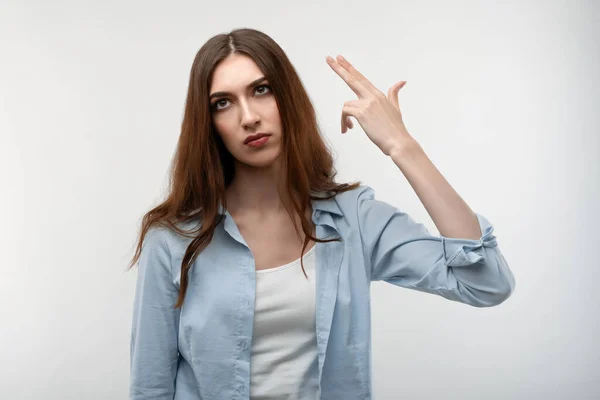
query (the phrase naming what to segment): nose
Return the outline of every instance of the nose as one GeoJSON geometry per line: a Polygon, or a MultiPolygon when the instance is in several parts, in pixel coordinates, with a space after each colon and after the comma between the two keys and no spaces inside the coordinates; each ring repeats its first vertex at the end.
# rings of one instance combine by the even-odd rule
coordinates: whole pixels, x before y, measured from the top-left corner
{"type": "Polygon", "coordinates": [[[241,108],[242,112],[241,121],[242,125],[245,129],[250,128],[254,128],[260,121],[260,117],[257,112],[252,109],[247,101],[241,101],[241,108]]]}

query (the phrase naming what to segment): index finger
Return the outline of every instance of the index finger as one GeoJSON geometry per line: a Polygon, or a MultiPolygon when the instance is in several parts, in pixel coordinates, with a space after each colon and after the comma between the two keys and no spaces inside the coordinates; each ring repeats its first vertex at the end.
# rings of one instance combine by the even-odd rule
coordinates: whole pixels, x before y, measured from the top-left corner
{"type": "Polygon", "coordinates": [[[364,83],[367,80],[359,73],[357,75],[352,73],[341,65],[341,64],[329,56],[327,56],[326,60],[330,66],[348,85],[360,98],[368,95],[369,91],[367,87],[364,83]]]}

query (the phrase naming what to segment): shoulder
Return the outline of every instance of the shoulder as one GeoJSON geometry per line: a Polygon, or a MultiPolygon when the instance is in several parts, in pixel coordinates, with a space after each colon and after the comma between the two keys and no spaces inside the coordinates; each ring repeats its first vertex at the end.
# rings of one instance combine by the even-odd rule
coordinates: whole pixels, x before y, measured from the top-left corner
{"type": "MultiPolygon", "coordinates": [[[[184,236],[175,231],[169,227],[164,225],[154,225],[148,229],[142,245],[142,251],[151,252],[159,252],[167,254],[171,260],[181,258],[193,238],[184,236]]],[[[190,227],[178,223],[177,227],[185,230],[190,229],[190,227]]]]}
{"type": "Polygon", "coordinates": [[[360,202],[365,199],[373,199],[375,194],[373,189],[367,185],[360,185],[353,189],[343,192],[336,194],[335,200],[340,209],[345,215],[349,212],[352,213],[360,202]]]}
{"type": "Polygon", "coordinates": [[[365,214],[363,213],[376,211],[391,212],[395,211],[395,207],[385,202],[376,199],[374,189],[367,185],[361,185],[356,188],[336,195],[335,200],[340,210],[345,216],[358,215],[359,218],[365,214]]]}
{"type": "Polygon", "coordinates": [[[361,185],[354,189],[343,193],[339,193],[336,197],[336,202],[343,216],[344,223],[339,226],[346,226],[346,229],[359,231],[361,239],[368,242],[375,240],[391,223],[403,225],[412,221],[409,215],[404,212],[393,205],[376,198],[375,190],[371,187],[367,185],[361,185]]]}
{"type": "Polygon", "coordinates": [[[153,271],[146,273],[159,274],[167,274],[169,278],[175,285],[179,285],[180,275],[180,266],[188,246],[193,239],[185,237],[181,235],[169,227],[163,225],[157,226],[156,225],[149,228],[144,239],[140,256],[139,264],[141,271],[153,271]]]}

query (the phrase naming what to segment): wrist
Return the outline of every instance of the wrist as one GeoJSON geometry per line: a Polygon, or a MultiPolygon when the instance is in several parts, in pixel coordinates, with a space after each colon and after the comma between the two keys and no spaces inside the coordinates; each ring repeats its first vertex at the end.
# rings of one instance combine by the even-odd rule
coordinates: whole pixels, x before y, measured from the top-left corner
{"type": "Polygon", "coordinates": [[[413,139],[409,139],[395,144],[391,146],[389,151],[388,151],[387,155],[394,159],[403,158],[407,156],[413,155],[416,153],[423,152],[423,150],[419,143],[413,139]]]}

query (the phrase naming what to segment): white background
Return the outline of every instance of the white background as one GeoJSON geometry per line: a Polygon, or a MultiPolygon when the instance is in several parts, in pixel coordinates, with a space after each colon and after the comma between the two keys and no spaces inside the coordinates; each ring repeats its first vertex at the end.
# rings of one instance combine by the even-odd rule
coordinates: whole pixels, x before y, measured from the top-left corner
{"type": "Polygon", "coordinates": [[[325,56],[343,54],[384,93],[398,80],[408,80],[399,97],[406,126],[442,173],[470,206],[493,222],[499,245],[518,281],[512,297],[498,307],[480,309],[380,282],[372,284],[374,399],[599,399],[600,313],[598,244],[599,202],[600,11],[597,1],[534,2],[400,1],[257,2],[235,1],[154,2],[148,1],[0,1],[0,163],[2,227],[0,231],[0,399],[127,399],[129,379],[129,342],[136,269],[126,272],[142,215],[161,199],[180,126],[191,64],[199,47],[213,35],[243,26],[263,30],[281,45],[298,71],[316,107],[321,126],[334,151],[339,182],[358,180],[373,187],[378,197],[406,211],[436,234],[435,226],[399,169],[357,128],[341,136],[339,123],[342,104],[357,97],[325,62],[325,56]]]}

